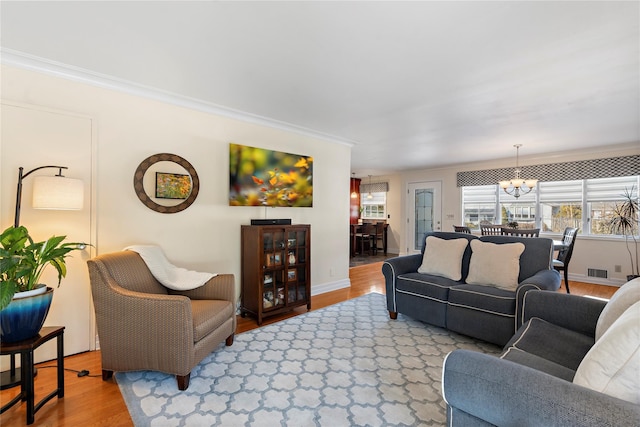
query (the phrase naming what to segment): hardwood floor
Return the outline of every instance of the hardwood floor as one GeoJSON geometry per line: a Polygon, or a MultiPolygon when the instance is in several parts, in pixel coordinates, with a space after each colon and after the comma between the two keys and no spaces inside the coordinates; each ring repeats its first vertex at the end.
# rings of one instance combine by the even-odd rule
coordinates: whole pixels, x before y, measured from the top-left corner
{"type": "MultiPolygon", "coordinates": [[[[65,357],[65,396],[61,399],[54,398],[46,404],[36,413],[34,426],[103,426],[116,427],[133,425],[118,386],[113,380],[102,381],[101,376],[100,351],[93,351],[65,357]],[[72,371],[89,370],[90,376],[80,377],[72,371]]],[[[384,279],[381,272],[382,261],[371,264],[350,268],[351,287],[312,297],[312,310],[318,309],[372,292],[384,293],[384,279]]],[[[35,385],[36,400],[40,399],[56,387],[56,370],[48,367],[56,365],[54,361],[39,364],[35,385]]],[[[570,281],[571,294],[609,298],[617,288],[570,281]]],[[[0,416],[0,426],[24,426],[26,418],[25,404],[16,405],[0,416]]],[[[241,333],[257,327],[254,319],[238,317],[237,333],[241,333]]],[[[0,404],[4,404],[18,394],[19,387],[0,391],[0,404]]],[[[263,325],[275,322],[305,312],[305,307],[294,312],[265,320],[263,325]]],[[[566,292],[563,287],[559,292],[566,292]]]]}

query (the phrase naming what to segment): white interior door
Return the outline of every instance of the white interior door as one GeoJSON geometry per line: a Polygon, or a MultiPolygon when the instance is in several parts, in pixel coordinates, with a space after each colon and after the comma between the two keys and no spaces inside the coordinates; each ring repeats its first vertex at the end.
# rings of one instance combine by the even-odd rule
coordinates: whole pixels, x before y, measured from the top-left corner
{"type": "Polygon", "coordinates": [[[408,227],[407,250],[408,254],[420,252],[423,242],[425,233],[431,231],[437,231],[441,230],[441,181],[432,181],[430,182],[417,182],[408,184],[408,216],[407,223],[408,227]]]}

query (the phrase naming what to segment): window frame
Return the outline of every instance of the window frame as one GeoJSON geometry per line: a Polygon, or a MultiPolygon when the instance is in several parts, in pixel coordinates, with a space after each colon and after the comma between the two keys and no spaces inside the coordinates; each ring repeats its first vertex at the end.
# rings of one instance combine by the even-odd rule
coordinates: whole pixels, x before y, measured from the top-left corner
{"type": "Polygon", "coordinates": [[[360,199],[360,218],[366,220],[387,220],[387,193],[383,191],[380,192],[375,192],[369,193],[373,196],[372,199],[367,199],[367,194],[362,194],[360,199]],[[382,212],[377,212],[377,216],[371,216],[371,211],[366,208],[369,207],[374,207],[372,206],[382,207],[382,212]],[[381,197],[382,201],[379,201],[381,197]]]}

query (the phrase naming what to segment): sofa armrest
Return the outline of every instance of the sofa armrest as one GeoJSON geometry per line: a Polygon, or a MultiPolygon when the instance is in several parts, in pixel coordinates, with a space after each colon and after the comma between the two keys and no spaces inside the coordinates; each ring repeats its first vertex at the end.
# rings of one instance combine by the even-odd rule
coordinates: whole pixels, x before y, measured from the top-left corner
{"type": "Polygon", "coordinates": [[[520,284],[520,286],[525,285],[532,285],[538,289],[543,290],[553,291],[557,291],[560,287],[561,281],[561,277],[558,271],[551,269],[549,270],[541,270],[532,276],[528,278],[523,280],[520,284]]]}
{"type": "Polygon", "coordinates": [[[532,276],[522,281],[517,287],[516,294],[516,331],[523,323],[523,315],[524,297],[529,291],[536,290],[557,291],[560,286],[561,278],[559,272],[555,270],[541,270],[532,276]]]}
{"type": "Polygon", "coordinates": [[[132,370],[147,369],[183,375],[189,374],[193,363],[193,349],[194,342],[192,312],[189,298],[180,295],[150,294],[133,291],[121,287],[114,281],[95,269],[93,265],[89,263],[97,328],[101,346],[102,368],[106,370],[132,370]],[[98,280],[104,280],[104,285],[95,285],[98,280]]]}
{"type": "MultiPolygon", "coordinates": [[[[467,350],[455,350],[446,357],[443,368],[443,396],[449,408],[453,408],[498,426],[550,426],[554,425],[587,427],[592,426],[637,426],[640,421],[640,406],[574,384],[528,367],[493,356],[467,350]]],[[[455,418],[448,409],[449,426],[458,425],[455,418]]]]}
{"type": "Polygon", "coordinates": [[[236,299],[235,279],[233,274],[219,274],[209,280],[203,285],[193,290],[179,291],[169,290],[171,294],[187,296],[188,298],[198,300],[225,300],[230,302],[235,305],[236,299]]]}
{"type": "Polygon", "coordinates": [[[386,289],[387,293],[392,292],[395,287],[395,278],[399,275],[417,271],[422,262],[423,256],[422,254],[413,254],[411,255],[407,255],[390,258],[384,261],[382,268],[382,272],[385,278],[386,289]]]}
{"type": "Polygon", "coordinates": [[[599,317],[606,304],[606,301],[582,296],[551,292],[532,291],[526,293],[523,303],[522,318],[524,324],[533,317],[536,317],[559,326],[578,332],[591,337],[595,337],[595,328],[599,317]]]}

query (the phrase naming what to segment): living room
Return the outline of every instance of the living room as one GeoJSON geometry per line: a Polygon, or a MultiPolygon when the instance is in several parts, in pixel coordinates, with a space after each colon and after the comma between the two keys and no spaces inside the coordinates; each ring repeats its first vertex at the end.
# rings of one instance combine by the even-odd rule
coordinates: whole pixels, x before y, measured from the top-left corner
{"type": "MultiPolygon", "coordinates": [[[[452,154],[446,134],[438,137],[422,167],[414,164],[392,172],[384,167],[385,154],[373,160],[365,143],[355,144],[348,138],[333,137],[330,131],[310,133],[311,122],[287,124],[276,116],[270,121],[258,113],[200,99],[193,93],[178,96],[155,86],[165,69],[148,64],[149,81],[135,83],[110,74],[108,64],[124,46],[109,47],[109,32],[86,38],[96,68],[66,62],[64,34],[59,27],[58,46],[47,53],[47,34],[52,34],[56,14],[69,13],[69,3],[55,13],[55,1],[48,13],[31,10],[43,4],[13,5],[2,2],[2,114],[0,224],[3,229],[13,224],[17,170],[53,164],[67,166],[66,176],[84,181],[85,208],[79,211],[43,211],[30,208],[31,179],[25,179],[21,221],[38,239],[62,233],[71,241],[82,241],[94,245],[69,259],[67,276],[55,294],[47,325],[65,325],[65,355],[99,349],[86,264],[89,258],[137,244],[153,244],[162,247],[171,261],[188,269],[235,274],[238,297],[241,267],[240,227],[254,219],[290,218],[293,223],[311,224],[311,294],[317,295],[349,287],[349,180],[353,173],[389,183],[387,199],[390,253],[407,253],[407,185],[414,182],[436,181],[442,184],[442,230],[449,230],[462,222],[461,193],[457,185],[457,172],[514,167],[513,135],[534,131],[538,123],[511,128],[512,122],[493,135],[481,128],[488,116],[475,123],[478,134],[489,133],[482,141],[471,139],[457,146],[452,154]],[[313,208],[277,208],[228,206],[229,147],[231,142],[314,157],[313,208]],[[145,158],[156,153],[175,153],[192,163],[200,179],[200,192],[194,204],[177,214],[162,214],[149,209],[137,198],[133,185],[134,171],[145,158]],[[31,31],[24,17],[32,17],[30,25],[45,28],[30,47],[20,42],[22,31],[31,31]]],[[[584,143],[571,146],[563,142],[569,132],[563,123],[557,130],[545,129],[551,136],[527,137],[519,159],[524,166],[640,155],[638,115],[638,78],[618,100],[622,108],[611,110],[615,103],[606,105],[600,119],[608,124],[602,128],[582,131],[584,143]],[[554,148],[540,151],[543,140],[554,148]]],[[[621,285],[628,271],[626,246],[621,238],[581,238],[572,261],[571,279],[585,281],[588,267],[610,270],[608,285],[621,285]],[[625,266],[617,273],[614,265],[625,266]]],[[[561,83],[577,94],[570,99],[597,98],[609,90],[606,86],[571,86],[570,75],[561,83]]],[[[419,152],[404,143],[402,132],[384,140],[392,151],[419,152]]],[[[502,89],[508,94],[514,93],[513,103],[489,102],[483,109],[519,108],[515,86],[502,89]]],[[[632,13],[611,12],[612,16],[632,16],[631,37],[637,34],[637,5],[626,3],[632,13]]],[[[107,11],[104,20],[117,23],[119,34],[130,32],[134,45],[137,26],[109,19],[107,11]]],[[[180,60],[171,62],[185,87],[194,70],[180,70],[180,60]]],[[[37,357],[45,361],[55,358],[55,348],[47,345],[37,357]]],[[[549,114],[559,117],[572,106],[553,104],[549,114]]],[[[152,52],[162,48],[140,40],[139,51],[152,52]]],[[[574,128],[584,127],[588,116],[571,117],[574,128]]],[[[638,50],[624,66],[638,71],[638,50]]],[[[77,14],[77,22],[94,7],[87,2],[77,14]]],[[[334,106],[319,95],[316,102],[328,110],[334,106]]],[[[261,102],[268,104],[278,97],[265,93],[261,102]]],[[[387,133],[370,122],[372,135],[387,133]]],[[[619,45],[637,47],[638,42],[624,39],[619,45]]],[[[140,6],[132,6],[132,16],[140,16],[140,6]]],[[[2,371],[7,369],[8,357],[2,356],[2,371]]],[[[81,32],[69,37],[82,42],[81,32]]],[[[54,271],[48,271],[48,280],[55,280],[54,271]]],[[[427,145],[431,139],[425,137],[418,145],[427,145]]],[[[221,78],[216,86],[223,86],[228,82],[221,78]]],[[[478,71],[479,82],[486,76],[478,71]]],[[[493,80],[486,87],[500,84],[493,80]]],[[[541,109],[532,115],[544,115],[541,109]]]]}

